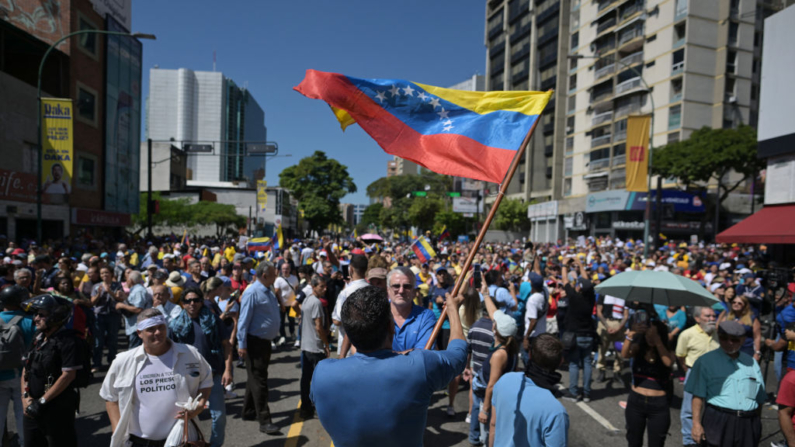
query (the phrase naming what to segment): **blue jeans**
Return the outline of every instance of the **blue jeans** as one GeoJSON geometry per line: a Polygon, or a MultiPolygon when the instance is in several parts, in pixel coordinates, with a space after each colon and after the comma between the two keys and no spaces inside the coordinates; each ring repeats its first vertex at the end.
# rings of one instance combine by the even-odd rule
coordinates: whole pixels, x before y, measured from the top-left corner
{"type": "Polygon", "coordinates": [[[104,346],[108,348],[107,360],[108,366],[112,363],[116,356],[118,335],[121,325],[121,315],[113,313],[97,315],[94,321],[93,333],[94,337],[93,363],[93,367],[97,368],[101,366],[102,362],[102,355],[104,346]]]}
{"type": "MultiPolygon", "coordinates": [[[[777,384],[781,382],[783,375],[783,357],[784,351],[774,352],[774,366],[775,372],[777,379],[777,384]]],[[[778,334],[776,338],[777,343],[780,339],[780,334],[778,334]]]]}
{"type": "Polygon", "coordinates": [[[486,440],[487,430],[481,430],[482,424],[479,422],[478,417],[483,400],[483,399],[473,392],[472,395],[473,402],[470,411],[470,419],[469,440],[470,444],[476,445],[479,444],[486,444],[486,440]]]}
{"type": "Polygon", "coordinates": [[[584,370],[583,379],[583,394],[590,397],[591,387],[592,365],[592,360],[593,336],[576,336],[576,345],[569,353],[569,367],[570,381],[569,392],[574,396],[578,395],[579,372],[581,368],[584,370]]]}
{"type": "MultiPolygon", "coordinates": [[[[695,444],[691,436],[692,426],[692,403],[693,395],[683,390],[683,397],[680,414],[682,439],[683,445],[695,444]]],[[[689,368],[685,377],[684,385],[686,385],[691,371],[689,368]]]]}
{"type": "Polygon", "coordinates": [[[212,421],[211,436],[209,441],[211,447],[219,447],[223,445],[225,438],[226,415],[225,400],[225,390],[221,383],[222,375],[213,375],[213,386],[208,400],[208,404],[212,421]]]}

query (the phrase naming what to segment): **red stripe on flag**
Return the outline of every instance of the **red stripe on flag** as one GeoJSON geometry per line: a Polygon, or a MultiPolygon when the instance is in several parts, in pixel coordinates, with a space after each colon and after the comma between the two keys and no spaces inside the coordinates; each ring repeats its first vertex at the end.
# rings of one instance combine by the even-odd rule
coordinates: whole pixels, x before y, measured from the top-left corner
{"type": "Polygon", "coordinates": [[[416,244],[413,244],[411,247],[414,252],[421,263],[426,263],[429,261],[416,244]]]}
{"type": "Polygon", "coordinates": [[[465,136],[454,134],[422,135],[384,109],[356,87],[343,75],[308,70],[305,79],[294,89],[305,96],[315,99],[320,99],[339,109],[346,110],[356,121],[382,148],[386,152],[417,163],[437,173],[464,177],[496,183],[501,183],[517,151],[485,146],[465,136]]]}

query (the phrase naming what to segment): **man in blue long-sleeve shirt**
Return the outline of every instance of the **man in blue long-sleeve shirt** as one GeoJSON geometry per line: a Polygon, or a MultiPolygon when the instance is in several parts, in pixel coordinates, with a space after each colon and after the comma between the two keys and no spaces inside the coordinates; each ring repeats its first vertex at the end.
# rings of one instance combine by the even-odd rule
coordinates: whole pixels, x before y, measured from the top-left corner
{"type": "Polygon", "coordinates": [[[273,264],[263,261],[256,267],[256,279],[245,291],[241,298],[237,337],[238,341],[238,352],[241,358],[249,357],[246,366],[248,377],[242,414],[243,420],[257,420],[260,425],[260,431],[269,434],[279,433],[279,428],[272,422],[268,402],[268,370],[273,339],[278,336],[280,324],[280,305],[275,295],[270,289],[276,278],[276,270],[273,264]]]}

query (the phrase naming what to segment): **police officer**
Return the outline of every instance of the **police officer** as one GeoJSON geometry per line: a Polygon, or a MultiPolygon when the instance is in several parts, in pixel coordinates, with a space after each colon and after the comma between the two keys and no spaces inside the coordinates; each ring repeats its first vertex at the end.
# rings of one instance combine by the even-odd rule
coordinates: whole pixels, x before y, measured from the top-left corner
{"type": "Polygon", "coordinates": [[[71,447],[77,446],[75,426],[75,412],[78,406],[79,397],[75,382],[80,370],[84,368],[85,352],[81,347],[81,343],[76,330],[64,328],[72,313],[71,302],[63,298],[45,294],[28,299],[22,305],[23,309],[33,313],[37,334],[26,359],[23,375],[24,437],[24,447],[56,446],[71,447]]]}

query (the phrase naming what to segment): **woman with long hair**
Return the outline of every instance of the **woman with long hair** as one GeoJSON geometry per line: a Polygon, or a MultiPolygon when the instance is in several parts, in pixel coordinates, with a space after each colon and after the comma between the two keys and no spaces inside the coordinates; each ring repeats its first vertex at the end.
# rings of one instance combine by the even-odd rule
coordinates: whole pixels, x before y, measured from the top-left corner
{"type": "Polygon", "coordinates": [[[648,447],[663,447],[671,421],[669,403],[672,392],[671,369],[674,362],[674,353],[668,349],[668,327],[658,318],[653,306],[646,304],[640,304],[630,320],[630,329],[626,334],[621,353],[623,358],[632,360],[632,382],[625,413],[628,447],[643,447],[644,432],[648,432],[648,447]]]}
{"type": "Polygon", "coordinates": [[[718,319],[718,325],[723,321],[735,320],[741,324],[746,332],[745,340],[743,345],[740,350],[751,356],[759,363],[761,356],[761,324],[759,319],[754,314],[747,297],[733,293],[731,298],[729,298],[729,290],[735,291],[732,287],[726,290],[726,304],[730,306],[730,310],[721,314],[718,319]]]}
{"type": "Polygon", "coordinates": [[[516,322],[514,318],[497,309],[493,299],[489,294],[488,286],[484,280],[481,292],[484,299],[488,313],[493,322],[494,342],[487,357],[483,362],[481,371],[473,378],[473,393],[478,401],[480,408],[478,419],[481,425],[480,429],[481,441],[486,446],[488,442],[488,429],[491,417],[490,412],[493,389],[497,382],[505,373],[515,371],[517,364],[517,355],[519,351],[519,344],[515,337],[517,328],[516,322]]]}

